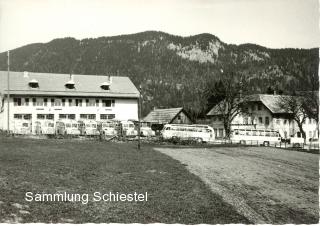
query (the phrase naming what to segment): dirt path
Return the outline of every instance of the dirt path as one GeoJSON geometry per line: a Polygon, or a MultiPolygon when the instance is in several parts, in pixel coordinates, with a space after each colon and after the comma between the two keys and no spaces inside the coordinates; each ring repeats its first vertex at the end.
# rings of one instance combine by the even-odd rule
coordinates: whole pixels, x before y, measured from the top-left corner
{"type": "Polygon", "coordinates": [[[184,149],[160,148],[155,149],[174,158],[185,164],[190,171],[201,178],[205,183],[209,185],[213,192],[218,193],[227,202],[234,206],[238,212],[254,223],[274,223],[278,224],[299,223],[317,223],[319,214],[318,192],[319,170],[318,155],[306,153],[268,148],[259,147],[225,148],[218,147],[209,149],[194,149],[188,148],[184,149]]]}

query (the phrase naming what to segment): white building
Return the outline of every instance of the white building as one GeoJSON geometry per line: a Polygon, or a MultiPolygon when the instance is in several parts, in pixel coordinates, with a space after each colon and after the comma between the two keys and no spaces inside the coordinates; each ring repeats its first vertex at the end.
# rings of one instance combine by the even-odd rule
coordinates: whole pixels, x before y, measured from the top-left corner
{"type": "MultiPolygon", "coordinates": [[[[231,124],[231,129],[239,128],[258,129],[267,129],[272,130],[279,131],[282,137],[287,138],[300,132],[296,122],[294,121],[291,113],[284,110],[279,107],[279,103],[281,96],[279,95],[255,94],[257,95],[252,95],[246,98],[247,114],[238,114],[234,119],[231,124]]],[[[210,119],[210,123],[218,137],[223,137],[226,135],[225,132],[222,119],[222,115],[217,106],[215,106],[209,111],[207,115],[210,119]]],[[[306,139],[315,138],[319,137],[317,130],[317,124],[315,120],[307,118],[307,119],[303,125],[303,128],[306,134],[306,139]]]]}
{"type": "MultiPolygon", "coordinates": [[[[10,86],[9,113],[9,125],[11,132],[15,121],[23,119],[28,120],[32,123],[32,131],[34,132],[35,121],[40,120],[47,119],[55,121],[59,119],[92,119],[97,120],[110,119],[127,120],[129,119],[138,120],[138,104],[139,92],[128,77],[92,75],[81,75],[59,74],[44,73],[22,72],[10,72],[9,76],[10,86]]],[[[7,115],[8,111],[7,98],[7,71],[0,71],[0,130],[7,130],[8,119],[7,115]]]]}

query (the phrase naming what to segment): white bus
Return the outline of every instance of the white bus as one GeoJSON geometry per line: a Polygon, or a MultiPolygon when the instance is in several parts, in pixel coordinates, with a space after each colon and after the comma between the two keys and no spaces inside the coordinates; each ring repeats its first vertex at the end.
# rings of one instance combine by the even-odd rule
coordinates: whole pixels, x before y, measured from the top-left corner
{"type": "Polygon", "coordinates": [[[81,135],[90,136],[96,136],[100,135],[100,132],[98,130],[98,123],[96,121],[92,120],[79,120],[78,122],[80,133],[81,135]]]}
{"type": "Polygon", "coordinates": [[[32,127],[31,125],[31,121],[27,120],[14,120],[13,127],[13,133],[16,134],[31,134],[32,127]]]}
{"type": "Polygon", "coordinates": [[[247,129],[234,129],[231,133],[231,138],[230,136],[231,141],[240,142],[238,143],[244,144],[253,142],[257,144],[262,144],[266,146],[269,146],[270,144],[279,143],[281,142],[281,137],[279,132],[277,131],[271,130],[267,130],[247,129]]]}
{"type": "Polygon", "coordinates": [[[191,140],[195,140],[200,143],[205,142],[210,142],[214,141],[215,137],[214,131],[213,128],[207,125],[201,125],[193,124],[195,125],[175,124],[168,124],[166,125],[165,125],[161,133],[162,133],[162,137],[165,139],[172,139],[191,140]]]}
{"type": "Polygon", "coordinates": [[[78,121],[67,119],[61,119],[56,122],[55,130],[57,135],[80,135],[79,124],[76,122],[78,121]]]}
{"type": "Polygon", "coordinates": [[[35,128],[36,134],[52,135],[55,134],[55,130],[54,121],[52,120],[40,120],[35,122],[35,128]]]}
{"type": "Polygon", "coordinates": [[[120,124],[120,122],[115,120],[106,120],[99,122],[98,127],[99,132],[100,130],[100,134],[108,136],[113,136],[118,135],[120,128],[119,130],[120,124]]]}
{"type": "Polygon", "coordinates": [[[137,136],[138,134],[138,132],[135,125],[133,121],[127,120],[129,121],[121,121],[121,123],[123,135],[128,136],[137,136]]]}

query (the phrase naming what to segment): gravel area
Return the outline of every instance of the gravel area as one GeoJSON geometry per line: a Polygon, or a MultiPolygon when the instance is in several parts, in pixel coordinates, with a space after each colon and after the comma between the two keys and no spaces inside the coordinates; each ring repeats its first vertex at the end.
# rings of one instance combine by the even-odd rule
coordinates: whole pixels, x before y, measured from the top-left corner
{"type": "Polygon", "coordinates": [[[215,148],[156,148],[156,150],[168,155],[186,165],[187,169],[194,174],[198,176],[210,187],[213,192],[218,194],[227,202],[235,207],[238,212],[255,224],[260,223],[287,224],[291,223],[304,224],[317,223],[319,220],[319,198],[318,194],[319,182],[319,162],[318,155],[314,154],[263,147],[219,147],[215,148]]]}

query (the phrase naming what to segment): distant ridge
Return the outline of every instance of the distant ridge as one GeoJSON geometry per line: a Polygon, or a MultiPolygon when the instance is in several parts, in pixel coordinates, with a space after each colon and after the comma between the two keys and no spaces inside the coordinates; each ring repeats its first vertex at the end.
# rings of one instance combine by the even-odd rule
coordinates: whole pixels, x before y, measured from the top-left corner
{"type": "MultiPolygon", "coordinates": [[[[161,106],[170,107],[182,106],[192,115],[203,115],[214,102],[208,100],[208,91],[213,84],[221,75],[221,68],[225,68],[232,64],[238,72],[245,74],[248,82],[248,87],[251,93],[265,93],[270,89],[285,93],[294,90],[309,90],[313,82],[311,74],[318,74],[319,49],[272,49],[249,43],[239,45],[227,44],[214,35],[205,33],[187,37],[178,36],[159,31],[147,31],[138,33],[113,36],[109,37],[89,38],[78,40],[72,37],[55,39],[47,43],[34,43],[15,49],[11,51],[11,70],[16,71],[47,72],[52,73],[101,74],[107,74],[129,76],[137,87],[142,83],[143,91],[143,113],[144,117],[153,107],[161,106]]],[[[6,53],[0,53],[0,70],[6,70],[6,53]]]]}

